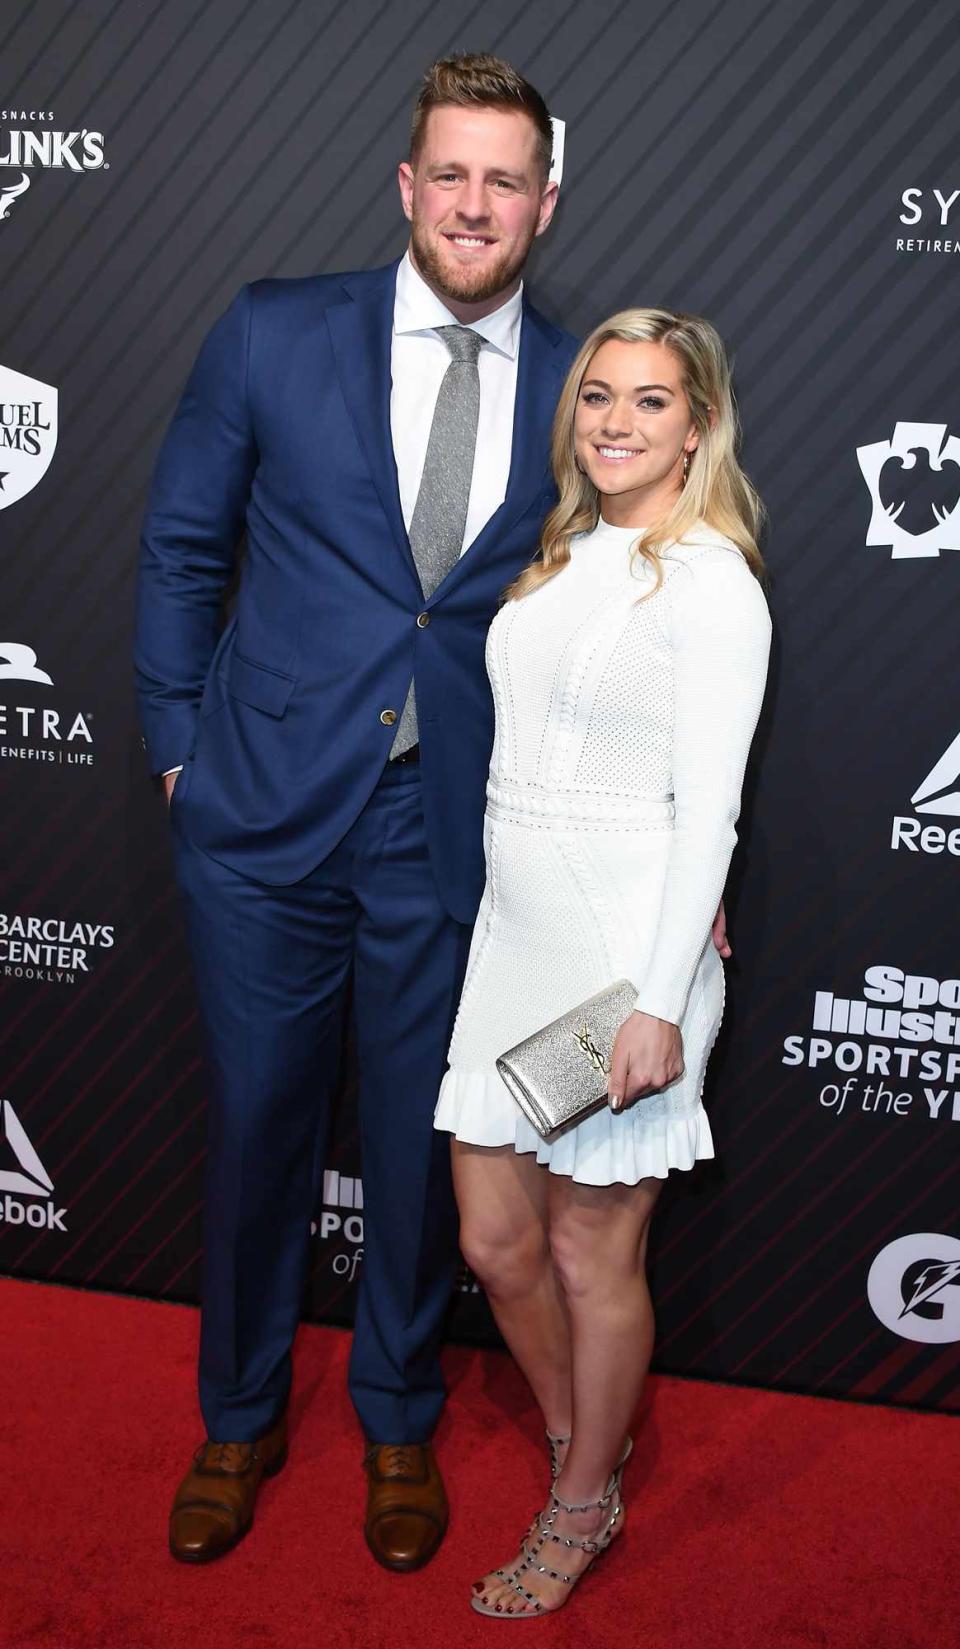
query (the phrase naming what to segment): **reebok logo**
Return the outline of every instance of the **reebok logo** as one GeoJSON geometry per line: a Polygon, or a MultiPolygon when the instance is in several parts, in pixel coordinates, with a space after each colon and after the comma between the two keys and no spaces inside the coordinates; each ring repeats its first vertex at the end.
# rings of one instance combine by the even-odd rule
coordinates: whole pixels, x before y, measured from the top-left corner
{"type": "Polygon", "coordinates": [[[66,1232],[64,1208],[55,1208],[51,1199],[26,1205],[10,1193],[17,1192],[41,1199],[50,1199],[54,1188],[50,1178],[10,1102],[5,1100],[2,1104],[2,1121],[3,1137],[0,1143],[0,1161],[16,1164],[16,1168],[0,1166],[0,1218],[10,1225],[24,1225],[66,1232]]]}
{"type": "MultiPolygon", "coordinates": [[[[960,818],[960,734],[958,734],[923,779],[911,798],[915,812],[960,818]]],[[[890,848],[936,855],[946,852],[960,858],[960,825],[950,830],[938,825],[923,825],[920,819],[909,816],[894,816],[890,848]]]]}

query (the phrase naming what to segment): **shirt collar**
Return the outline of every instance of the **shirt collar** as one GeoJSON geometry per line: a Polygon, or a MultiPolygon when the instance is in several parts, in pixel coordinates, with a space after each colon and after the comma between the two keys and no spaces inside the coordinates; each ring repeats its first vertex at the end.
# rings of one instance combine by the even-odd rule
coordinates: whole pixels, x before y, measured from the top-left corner
{"type": "MultiPolygon", "coordinates": [[[[444,325],[460,324],[413,266],[408,250],[398,266],[394,315],[394,335],[428,331],[444,325]]],[[[517,356],[522,310],[523,282],[516,293],[490,314],[470,324],[495,350],[513,359],[517,356]]]]}

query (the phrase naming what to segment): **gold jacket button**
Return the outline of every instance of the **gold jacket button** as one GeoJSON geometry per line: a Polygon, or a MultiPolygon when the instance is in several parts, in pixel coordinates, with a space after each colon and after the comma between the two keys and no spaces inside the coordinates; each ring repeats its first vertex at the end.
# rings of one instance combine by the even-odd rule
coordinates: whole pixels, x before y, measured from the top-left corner
{"type": "Polygon", "coordinates": [[[379,718],[382,724],[386,726],[391,726],[397,721],[397,712],[392,709],[384,709],[380,714],[379,718]]]}
{"type": "Polygon", "coordinates": [[[428,626],[430,622],[430,616],[428,612],[421,612],[417,617],[416,622],[418,627],[422,629],[428,626]]]}

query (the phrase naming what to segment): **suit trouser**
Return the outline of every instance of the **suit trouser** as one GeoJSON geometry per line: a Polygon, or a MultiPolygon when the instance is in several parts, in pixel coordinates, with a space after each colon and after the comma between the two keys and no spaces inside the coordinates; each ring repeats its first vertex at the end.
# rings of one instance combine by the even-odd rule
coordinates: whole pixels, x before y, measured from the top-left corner
{"type": "Polygon", "coordinates": [[[349,1374],[350,1392],[365,1434],[371,1441],[412,1442],[429,1438],[442,1406],[444,1391],[438,1356],[441,1323],[457,1270],[456,1220],[446,1135],[434,1132],[432,1120],[468,953],[470,930],[446,913],[434,885],[423,824],[419,768],[411,764],[387,770],[358,820],[325,862],[295,886],[273,887],[248,879],[192,846],[173,799],[171,815],[175,868],[186,905],[189,938],[212,1072],[206,1174],[199,1388],[208,1435],[219,1440],[252,1441],[270,1429],[289,1397],[292,1345],[300,1312],[316,1177],[317,1140],[325,1141],[340,1059],[344,993],[353,967],[364,1193],[364,1253],[349,1374]]]}

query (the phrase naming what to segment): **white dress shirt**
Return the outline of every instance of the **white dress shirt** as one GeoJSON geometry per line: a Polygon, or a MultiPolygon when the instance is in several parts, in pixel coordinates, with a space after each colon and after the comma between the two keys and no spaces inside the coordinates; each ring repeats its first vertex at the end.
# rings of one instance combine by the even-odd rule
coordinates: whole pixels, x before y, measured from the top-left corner
{"type": "MultiPolygon", "coordinates": [[[[439,387],[452,357],[434,328],[459,323],[415,270],[407,252],[400,263],[397,276],[391,356],[391,428],[404,524],[409,529],[420,485],[439,387]]],[[[486,340],[478,358],[480,402],[475,459],[461,554],[470,545],[505,498],[510,465],[522,307],[522,282],[516,293],[492,313],[470,325],[486,340]]]]}
{"type": "MultiPolygon", "coordinates": [[[[391,355],[391,428],[404,524],[409,529],[419,490],[439,387],[452,357],[434,328],[460,324],[415,269],[407,252],[398,267],[391,355]]],[[[485,339],[478,358],[480,402],[475,459],[462,550],[467,549],[505,498],[510,465],[522,307],[522,283],[517,292],[496,310],[469,325],[485,339]]]]}

